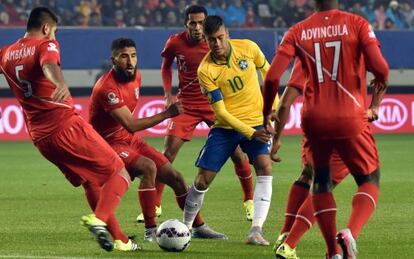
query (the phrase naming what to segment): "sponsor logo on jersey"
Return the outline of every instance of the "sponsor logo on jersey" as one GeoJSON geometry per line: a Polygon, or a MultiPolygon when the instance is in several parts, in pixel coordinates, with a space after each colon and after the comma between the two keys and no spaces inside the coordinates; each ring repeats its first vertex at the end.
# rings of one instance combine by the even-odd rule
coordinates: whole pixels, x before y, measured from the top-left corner
{"type": "Polygon", "coordinates": [[[127,151],[123,151],[119,153],[119,157],[123,158],[127,158],[129,156],[129,152],[127,151]]]}
{"type": "Polygon", "coordinates": [[[58,49],[57,48],[56,44],[52,43],[49,43],[47,49],[49,51],[53,51],[59,53],[58,49]]]}
{"type": "Polygon", "coordinates": [[[398,129],[402,127],[407,121],[408,117],[408,111],[406,106],[399,100],[392,98],[384,98],[380,106],[378,114],[378,120],[374,122],[375,126],[381,129],[389,131],[398,129]]]}
{"type": "Polygon", "coordinates": [[[248,63],[246,59],[242,59],[238,61],[238,66],[239,66],[241,70],[246,70],[248,67],[248,63]]]}
{"type": "Polygon", "coordinates": [[[114,105],[119,103],[119,99],[114,92],[109,92],[107,96],[108,98],[108,104],[110,105],[114,105]]]}

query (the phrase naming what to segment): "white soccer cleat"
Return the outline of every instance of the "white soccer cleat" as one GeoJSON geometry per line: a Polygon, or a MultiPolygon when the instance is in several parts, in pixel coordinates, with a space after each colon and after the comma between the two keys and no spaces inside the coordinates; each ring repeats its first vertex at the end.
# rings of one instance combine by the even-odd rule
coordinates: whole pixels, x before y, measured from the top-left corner
{"type": "Polygon", "coordinates": [[[347,228],[338,232],[336,236],[337,243],[339,244],[343,252],[343,258],[346,259],[356,259],[357,249],[356,242],[352,235],[351,231],[347,228]]]}

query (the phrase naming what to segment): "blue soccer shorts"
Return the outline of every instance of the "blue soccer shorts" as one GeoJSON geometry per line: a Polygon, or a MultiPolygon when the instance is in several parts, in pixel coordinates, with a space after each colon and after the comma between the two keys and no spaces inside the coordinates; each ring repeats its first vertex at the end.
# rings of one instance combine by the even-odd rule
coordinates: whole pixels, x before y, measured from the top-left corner
{"type": "MultiPolygon", "coordinates": [[[[238,144],[248,156],[250,163],[253,164],[257,155],[270,153],[271,141],[267,143],[263,143],[254,139],[250,140],[248,139],[240,133],[232,129],[214,128],[210,130],[206,143],[200,152],[200,153],[196,162],[197,167],[209,170],[215,172],[219,172],[221,168],[237,147],[238,144]]],[[[263,126],[253,127],[260,130],[263,126]]]]}

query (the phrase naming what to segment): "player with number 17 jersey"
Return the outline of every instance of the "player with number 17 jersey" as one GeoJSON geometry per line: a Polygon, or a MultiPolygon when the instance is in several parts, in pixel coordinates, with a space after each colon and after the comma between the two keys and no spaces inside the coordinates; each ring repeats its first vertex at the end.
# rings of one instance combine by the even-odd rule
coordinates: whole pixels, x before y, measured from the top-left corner
{"type": "Polygon", "coordinates": [[[54,62],[60,65],[60,56],[59,45],[56,40],[38,39],[30,37],[20,39],[13,44],[7,46],[2,49],[2,56],[0,61],[1,71],[4,75],[13,92],[23,109],[28,130],[30,135],[34,142],[48,136],[60,128],[60,123],[55,122],[62,121],[69,123],[71,119],[76,112],[73,105],[72,97],[70,96],[62,103],[52,102],[51,95],[56,88],[54,84],[43,75],[42,65],[48,62],[54,62]]]}
{"type": "Polygon", "coordinates": [[[337,10],[315,12],[311,17],[292,27],[285,36],[278,49],[279,54],[290,56],[298,55],[302,62],[304,74],[307,79],[304,95],[304,104],[302,112],[302,126],[307,136],[324,136],[328,138],[344,138],[358,135],[365,127],[367,119],[365,115],[364,97],[366,85],[362,85],[360,66],[364,66],[364,62],[360,62],[364,48],[372,44],[379,44],[368,22],[361,17],[337,10]]]}

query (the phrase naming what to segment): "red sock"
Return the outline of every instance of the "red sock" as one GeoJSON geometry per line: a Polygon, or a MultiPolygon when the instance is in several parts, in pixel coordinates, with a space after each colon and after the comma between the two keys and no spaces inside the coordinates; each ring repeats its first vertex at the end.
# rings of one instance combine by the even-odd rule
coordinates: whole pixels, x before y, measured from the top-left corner
{"type": "MultiPolygon", "coordinates": [[[[180,195],[182,196],[177,196],[176,194],[176,200],[181,210],[184,210],[184,207],[187,195],[188,195],[188,190],[187,193],[180,195]]],[[[193,227],[197,227],[203,225],[205,223],[202,219],[199,212],[197,214],[193,223],[193,227]]]]}
{"type": "Polygon", "coordinates": [[[130,183],[122,176],[116,174],[108,180],[102,188],[100,198],[97,204],[95,211],[94,211],[97,218],[107,223],[110,215],[113,214],[121,199],[124,194],[128,189],[130,183]]]}
{"type": "Polygon", "coordinates": [[[315,222],[316,220],[313,214],[314,213],[311,196],[309,195],[302,205],[299,209],[295,220],[291,228],[287,238],[285,242],[291,247],[294,248],[296,247],[299,241],[302,237],[312,226],[315,222]]]}
{"type": "MultiPolygon", "coordinates": [[[[125,235],[122,231],[116,218],[114,214],[113,214],[109,216],[107,223],[107,228],[111,235],[114,240],[122,240],[122,242],[127,243],[128,241],[128,236],[125,235]]],[[[87,183],[83,185],[85,191],[85,195],[92,210],[94,210],[99,199],[99,197],[101,189],[99,186],[87,183]]]]}
{"type": "Polygon", "coordinates": [[[156,196],[156,190],[155,188],[147,189],[143,189],[139,188],[138,191],[138,196],[140,203],[141,208],[144,218],[145,227],[148,228],[155,227],[156,225],[156,210],[155,206],[156,196]]]}
{"type": "Polygon", "coordinates": [[[336,241],[336,231],[337,233],[336,224],[336,204],[332,192],[326,192],[312,195],[312,204],[314,208],[314,214],[316,218],[321,231],[326,243],[329,257],[330,257],[340,252],[336,241]]]}
{"type": "Polygon", "coordinates": [[[244,193],[244,201],[251,200],[253,200],[253,180],[250,166],[248,160],[249,159],[244,159],[242,163],[240,164],[234,164],[234,168],[236,173],[237,174],[244,193]]]}
{"type": "Polygon", "coordinates": [[[281,230],[281,233],[290,232],[290,230],[295,220],[296,215],[298,210],[309,195],[309,188],[310,188],[308,184],[302,182],[296,181],[291,187],[289,194],[287,203],[286,207],[285,218],[284,224],[281,230]]]}
{"type": "Polygon", "coordinates": [[[363,226],[365,225],[375,210],[377,201],[378,201],[379,191],[378,187],[375,185],[370,183],[366,183],[358,187],[358,191],[354,195],[352,202],[352,210],[348,225],[347,226],[351,231],[354,238],[357,239],[363,226]]]}
{"type": "Polygon", "coordinates": [[[155,205],[159,207],[161,206],[161,201],[163,192],[165,185],[165,184],[158,181],[155,181],[156,195],[155,205]]]}

